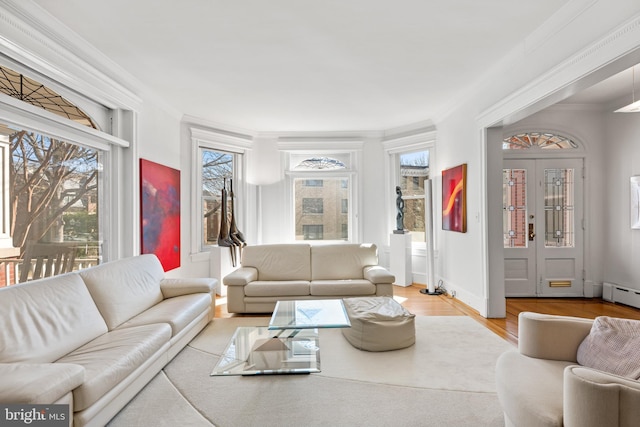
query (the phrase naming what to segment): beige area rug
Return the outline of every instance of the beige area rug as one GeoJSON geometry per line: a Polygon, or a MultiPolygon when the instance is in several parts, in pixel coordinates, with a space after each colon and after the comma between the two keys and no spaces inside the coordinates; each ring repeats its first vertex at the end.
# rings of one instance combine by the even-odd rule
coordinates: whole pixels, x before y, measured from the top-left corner
{"type": "Polygon", "coordinates": [[[416,344],[410,348],[388,352],[366,352],[355,349],[346,341],[338,329],[320,330],[321,372],[307,375],[288,375],[209,377],[210,373],[237,326],[265,326],[269,318],[242,318],[216,319],[205,329],[111,421],[110,426],[196,426],[237,427],[262,426],[417,426],[476,427],[503,426],[503,416],[495,391],[494,370],[497,357],[512,346],[470,318],[461,316],[416,316],[416,344]]]}

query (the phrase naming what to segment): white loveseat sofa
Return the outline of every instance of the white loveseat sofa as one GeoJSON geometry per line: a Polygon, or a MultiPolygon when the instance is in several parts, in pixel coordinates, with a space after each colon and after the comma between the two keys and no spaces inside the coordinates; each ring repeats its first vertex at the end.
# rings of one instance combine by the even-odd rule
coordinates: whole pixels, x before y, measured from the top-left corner
{"type": "Polygon", "coordinates": [[[578,364],[578,354],[580,346],[591,331],[594,321],[590,319],[522,312],[519,316],[518,331],[518,349],[502,353],[497,362],[496,371],[497,393],[504,412],[506,427],[600,427],[609,426],[630,427],[640,425],[640,382],[578,364]]]}
{"type": "Polygon", "coordinates": [[[365,296],[393,296],[393,284],[395,277],[387,270],[378,264],[377,246],[373,244],[340,244],[314,245],[302,244],[280,244],[249,246],[242,249],[241,267],[224,277],[223,282],[227,287],[227,310],[231,313],[264,313],[273,311],[278,300],[289,300],[356,297],[365,296]]]}
{"type": "Polygon", "coordinates": [[[213,292],[217,284],[216,279],[165,279],[161,264],[155,255],[140,255],[75,272],[0,289],[0,402],[31,404],[70,404],[71,422],[76,426],[92,425],[103,426],[173,358],[215,315],[213,292]]]}

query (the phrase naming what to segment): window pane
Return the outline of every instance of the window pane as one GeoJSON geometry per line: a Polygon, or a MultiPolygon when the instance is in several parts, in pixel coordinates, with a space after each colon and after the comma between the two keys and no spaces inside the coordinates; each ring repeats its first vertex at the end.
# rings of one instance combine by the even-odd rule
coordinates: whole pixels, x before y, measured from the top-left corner
{"type": "Polygon", "coordinates": [[[304,214],[323,214],[323,198],[303,198],[303,205],[302,209],[304,214]]]}
{"type": "Polygon", "coordinates": [[[411,153],[404,153],[399,155],[401,180],[400,185],[402,193],[402,197],[405,202],[404,207],[404,228],[411,232],[412,242],[425,242],[425,181],[429,178],[428,155],[428,151],[420,151],[411,153]]]}
{"type": "Polygon", "coordinates": [[[348,216],[349,180],[345,178],[324,178],[320,180],[312,180],[300,178],[295,178],[294,183],[295,221],[295,230],[296,240],[349,240],[348,226],[349,222],[348,216]],[[321,186],[314,185],[310,186],[308,182],[322,182],[321,186]],[[345,212],[345,203],[347,207],[345,212]]]}
{"type": "Polygon", "coordinates": [[[521,134],[513,135],[504,139],[503,142],[503,150],[524,150],[537,149],[548,150],[571,149],[575,149],[579,148],[577,144],[571,140],[563,136],[549,133],[532,132],[521,134]]]}
{"type": "Polygon", "coordinates": [[[574,169],[545,169],[544,173],[545,227],[545,247],[574,247],[575,243],[574,199],[574,169]]]}
{"type": "Polygon", "coordinates": [[[526,183],[527,177],[525,169],[503,169],[503,242],[505,248],[527,247],[528,243],[527,236],[527,204],[526,183]]]}
{"type": "Polygon", "coordinates": [[[303,234],[304,240],[323,240],[323,225],[303,225],[303,234]]]}
{"type": "Polygon", "coordinates": [[[16,283],[21,271],[25,271],[23,279],[32,279],[34,263],[21,263],[26,251],[37,243],[60,244],[55,248],[72,248],[74,263],[61,270],[43,273],[51,275],[96,265],[101,257],[99,210],[101,205],[99,197],[103,180],[99,178],[102,162],[103,153],[97,150],[73,144],[29,131],[11,129],[0,123],[0,144],[8,148],[9,156],[2,164],[3,178],[8,167],[9,182],[5,182],[3,199],[10,207],[10,213],[5,209],[2,214],[10,217],[8,232],[15,255],[12,260],[2,259],[3,266],[0,278],[0,284],[16,283]]]}
{"type": "Polygon", "coordinates": [[[233,178],[234,160],[235,155],[231,153],[202,148],[201,153],[202,177],[202,203],[204,220],[203,221],[203,245],[216,245],[220,230],[222,199],[222,191],[226,181],[228,189],[229,180],[233,178]]]}

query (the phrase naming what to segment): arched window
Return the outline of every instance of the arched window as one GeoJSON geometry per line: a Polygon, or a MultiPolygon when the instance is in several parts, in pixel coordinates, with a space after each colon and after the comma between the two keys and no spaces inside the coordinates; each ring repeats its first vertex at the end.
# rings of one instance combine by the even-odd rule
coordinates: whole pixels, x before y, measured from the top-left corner
{"type": "Polygon", "coordinates": [[[48,87],[32,79],[6,67],[0,66],[0,92],[17,99],[74,121],[80,124],[96,129],[97,127],[91,118],[79,108],[48,87]]]}
{"type": "Polygon", "coordinates": [[[353,189],[354,177],[352,154],[340,153],[304,153],[291,153],[289,162],[291,166],[289,172],[293,189],[292,198],[294,218],[294,230],[295,240],[349,241],[353,239],[354,207],[353,189]]]}
{"type": "Polygon", "coordinates": [[[529,150],[534,149],[547,150],[570,149],[578,149],[579,147],[575,142],[568,138],[557,134],[537,132],[530,132],[528,133],[523,133],[510,136],[503,140],[503,150],[529,150]]]}
{"type": "Polygon", "coordinates": [[[332,170],[345,169],[346,165],[341,161],[333,158],[325,157],[312,157],[301,161],[298,165],[294,167],[294,170],[332,170]]]}
{"type": "MultiPolygon", "coordinates": [[[[93,146],[66,141],[47,134],[46,126],[25,129],[8,120],[0,119],[0,144],[2,177],[5,201],[2,212],[2,232],[0,245],[1,263],[5,264],[0,275],[0,286],[15,283],[19,277],[23,280],[32,278],[32,266],[30,261],[22,257],[38,244],[47,244],[49,249],[56,248],[72,252],[75,263],[65,264],[65,270],[44,272],[45,275],[53,275],[97,264],[101,258],[102,222],[100,218],[103,179],[99,179],[104,166],[104,151],[93,146]]],[[[0,93],[55,114],[87,127],[97,129],[95,122],[78,107],[45,85],[4,66],[0,66],[0,93]]],[[[28,112],[36,117],[38,112],[28,112]]]]}

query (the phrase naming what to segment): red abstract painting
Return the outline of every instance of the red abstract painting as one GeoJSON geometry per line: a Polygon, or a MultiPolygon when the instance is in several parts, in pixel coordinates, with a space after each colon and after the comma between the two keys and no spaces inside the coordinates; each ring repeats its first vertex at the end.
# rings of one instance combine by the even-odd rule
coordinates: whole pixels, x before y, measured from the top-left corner
{"type": "Polygon", "coordinates": [[[148,160],[140,159],[141,227],[141,254],[153,253],[157,255],[165,271],[171,270],[180,266],[180,171],[148,160]]]}
{"type": "Polygon", "coordinates": [[[443,170],[442,175],[442,226],[443,230],[447,230],[466,233],[466,164],[461,165],[450,169],[443,170]]]}

